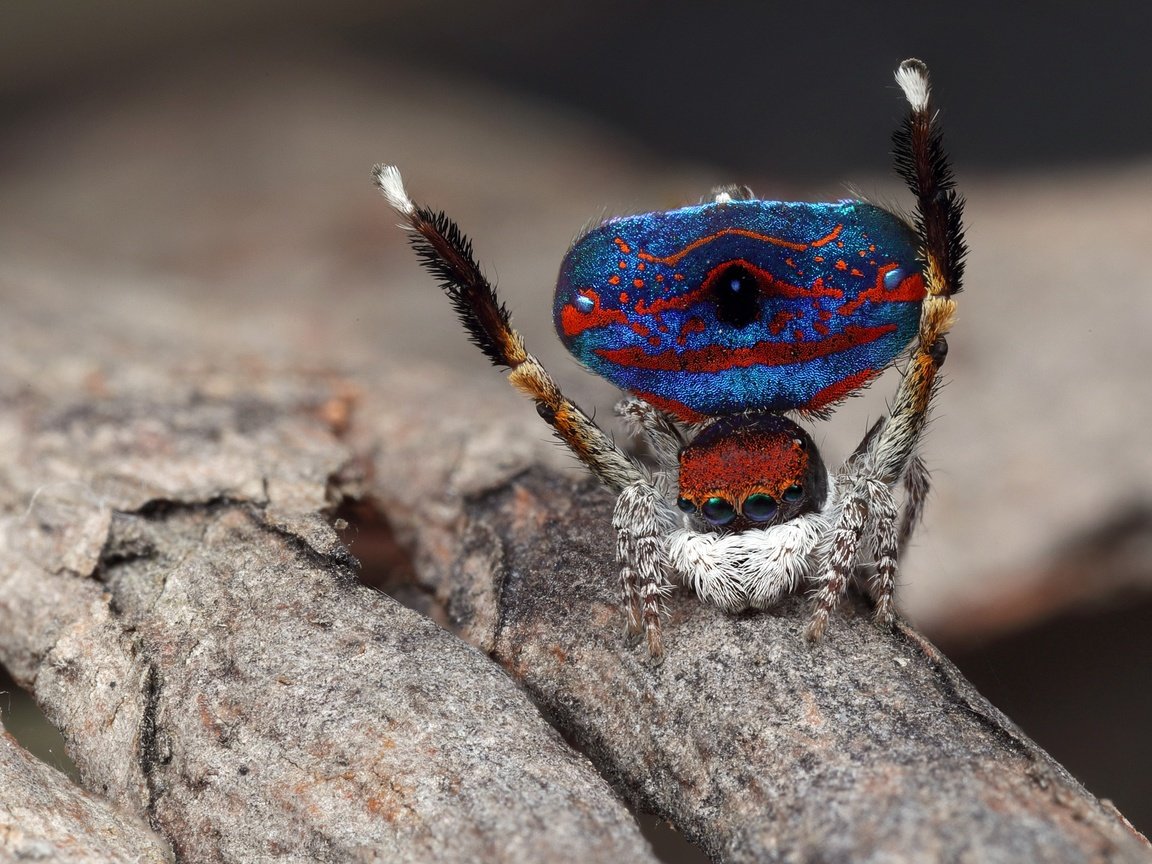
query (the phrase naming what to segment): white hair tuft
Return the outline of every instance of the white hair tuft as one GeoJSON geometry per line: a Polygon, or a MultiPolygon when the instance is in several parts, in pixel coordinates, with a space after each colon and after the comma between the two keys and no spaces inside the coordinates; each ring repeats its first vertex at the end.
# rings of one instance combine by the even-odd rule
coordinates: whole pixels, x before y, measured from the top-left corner
{"type": "Polygon", "coordinates": [[[902,62],[895,73],[895,78],[905,95],[913,110],[919,112],[926,110],[929,102],[930,90],[928,71],[926,64],[916,58],[910,58],[902,62]]]}
{"type": "Polygon", "coordinates": [[[393,165],[377,164],[373,169],[373,179],[392,207],[401,214],[407,216],[413,213],[415,206],[405,190],[399,169],[393,165]]]}

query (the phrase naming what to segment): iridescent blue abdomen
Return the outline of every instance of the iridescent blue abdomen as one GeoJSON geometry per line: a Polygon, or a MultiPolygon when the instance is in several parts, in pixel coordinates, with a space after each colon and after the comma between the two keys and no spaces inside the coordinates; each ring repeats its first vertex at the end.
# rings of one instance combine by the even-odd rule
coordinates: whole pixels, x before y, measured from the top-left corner
{"type": "Polygon", "coordinates": [[[876,376],[907,346],[917,331],[920,303],[925,293],[914,232],[895,215],[872,205],[852,201],[818,204],[734,200],[611,220],[578,239],[562,262],[555,298],[554,321],[564,345],[589,369],[679,418],[692,421],[751,410],[816,410],[832,405],[876,376]]]}

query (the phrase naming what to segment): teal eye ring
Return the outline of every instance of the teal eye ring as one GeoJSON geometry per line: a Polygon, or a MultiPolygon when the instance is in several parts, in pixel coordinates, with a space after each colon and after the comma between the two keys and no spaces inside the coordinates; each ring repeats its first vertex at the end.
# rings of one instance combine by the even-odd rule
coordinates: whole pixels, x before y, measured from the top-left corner
{"type": "Polygon", "coordinates": [[[709,523],[716,526],[723,526],[732,522],[737,514],[735,506],[725,498],[719,497],[713,497],[706,500],[700,507],[700,512],[709,523]]]}
{"type": "Polygon", "coordinates": [[[683,497],[679,497],[676,503],[677,507],[683,512],[688,514],[693,513],[696,509],[695,504],[691,501],[683,497]]]}
{"type": "Polygon", "coordinates": [[[754,522],[768,522],[777,514],[778,504],[772,496],[761,493],[757,493],[748,496],[743,502],[742,513],[750,520],[754,522]]]}
{"type": "Polygon", "coordinates": [[[796,503],[804,498],[804,488],[800,485],[793,485],[786,488],[782,494],[782,500],[789,503],[796,503]]]}

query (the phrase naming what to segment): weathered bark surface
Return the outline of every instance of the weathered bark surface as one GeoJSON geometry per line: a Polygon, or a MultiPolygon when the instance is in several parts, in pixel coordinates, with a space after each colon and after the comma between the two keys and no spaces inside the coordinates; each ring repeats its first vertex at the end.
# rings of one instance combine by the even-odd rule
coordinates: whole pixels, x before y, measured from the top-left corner
{"type": "Polygon", "coordinates": [[[321,514],[351,456],[310,404],[293,401],[195,400],[185,404],[107,399],[88,404],[59,402],[59,393],[26,394],[5,404],[8,426],[0,568],[0,658],[62,730],[87,787],[145,817],[169,840],[180,860],[423,861],[651,860],[634,821],[586,759],[571,750],[496,665],[425,618],[357,582],[354,562],[321,514]]]}
{"type": "Polygon", "coordinates": [[[907,627],[886,635],[855,613],[841,617],[825,642],[812,649],[801,637],[806,605],[798,598],[771,614],[726,616],[687,597],[675,598],[667,627],[668,659],[658,667],[621,639],[607,494],[575,472],[564,475],[534,461],[534,415],[470,392],[467,376],[395,376],[356,382],[283,372],[254,389],[237,380],[211,397],[151,385],[114,397],[67,388],[49,372],[22,379],[10,364],[5,382],[4,541],[0,550],[0,658],[64,732],[87,787],[148,818],[184,860],[566,860],[644,860],[649,854],[633,823],[586,761],[568,748],[496,666],[419,615],[358,584],[352,559],[324,515],[348,495],[371,501],[411,556],[416,583],[470,641],[492,655],[634,805],[669,820],[717,860],[1148,861],[1148,847],[1114,810],[1098,802],[967,685],[950,664],[907,627]],[[455,421],[440,414],[445,397],[455,406],[455,421]]]}
{"type": "Polygon", "coordinates": [[[0,728],[0,861],[66,861],[78,864],[146,864],[172,861],[171,852],[163,841],[137,818],[120,811],[99,797],[80,789],[62,773],[31,756],[0,728]]]}

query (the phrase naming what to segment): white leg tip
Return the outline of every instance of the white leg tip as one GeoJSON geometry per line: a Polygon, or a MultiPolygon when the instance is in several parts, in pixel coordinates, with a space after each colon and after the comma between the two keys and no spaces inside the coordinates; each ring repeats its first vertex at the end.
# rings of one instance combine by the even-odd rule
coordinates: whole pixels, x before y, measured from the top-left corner
{"type": "Polygon", "coordinates": [[[415,207],[404,187],[402,178],[398,168],[392,165],[378,164],[373,167],[373,179],[392,207],[401,214],[407,216],[414,212],[415,207]]]}
{"type": "Polygon", "coordinates": [[[894,74],[897,82],[914,111],[926,111],[929,102],[930,90],[928,70],[926,64],[916,58],[910,58],[902,62],[894,74]]]}

